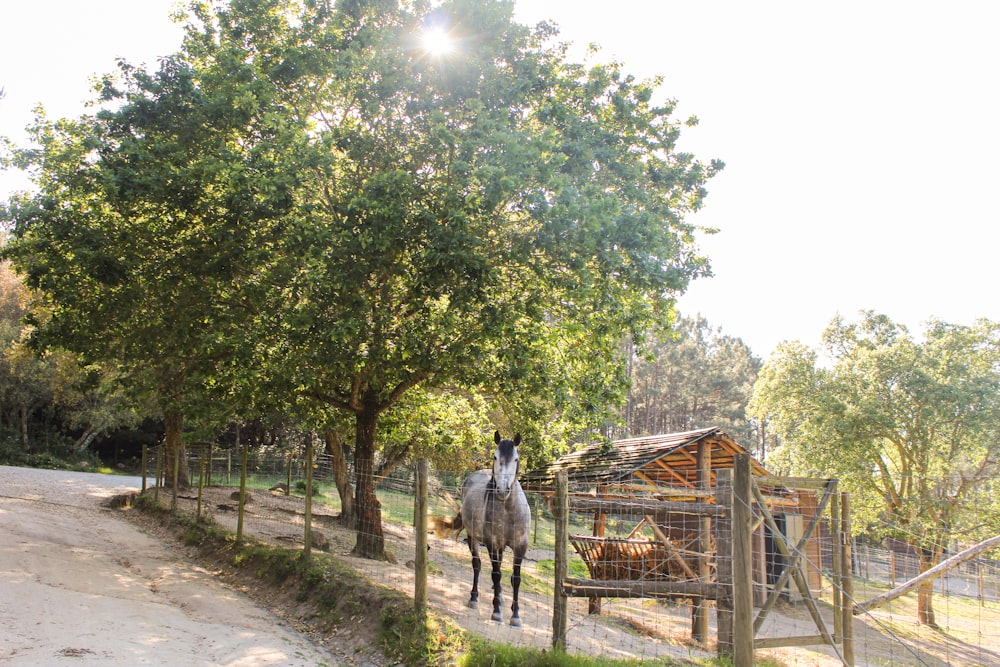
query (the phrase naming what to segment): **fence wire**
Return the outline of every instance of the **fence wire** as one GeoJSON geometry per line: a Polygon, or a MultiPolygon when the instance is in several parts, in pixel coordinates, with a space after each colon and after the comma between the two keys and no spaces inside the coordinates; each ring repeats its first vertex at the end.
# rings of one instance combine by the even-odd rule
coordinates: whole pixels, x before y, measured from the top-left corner
{"type": "MultiPolygon", "coordinates": [[[[662,592],[662,581],[714,582],[718,573],[717,546],[732,539],[714,519],[709,558],[698,559],[697,517],[676,515],[663,522],[638,510],[597,518],[593,512],[570,512],[569,578],[632,581],[634,597],[570,598],[567,650],[596,657],[650,660],[715,656],[716,602],[701,602],[709,617],[709,637],[704,643],[692,640],[692,615],[700,597],[662,592]]],[[[854,619],[856,665],[1000,665],[1000,572],[997,561],[987,557],[969,561],[934,582],[934,603],[940,630],[916,624],[915,593],[854,619]]],[[[552,641],[555,529],[548,499],[531,494],[533,525],[520,594],[521,628],[509,627],[511,555],[506,555],[503,569],[504,623],[491,622],[489,562],[484,553],[478,610],[467,606],[473,576],[468,545],[443,530],[428,537],[428,604],[471,632],[508,644],[548,649],[552,641]]],[[[405,466],[376,481],[388,561],[371,561],[351,554],[358,538],[355,526],[342,525],[340,500],[330,457],[320,454],[314,460],[310,535],[313,549],[331,553],[372,580],[412,595],[414,588],[414,544],[415,470],[405,466]]],[[[305,533],[305,457],[292,452],[247,457],[243,534],[268,543],[301,550],[305,533]]],[[[238,527],[241,462],[238,452],[189,446],[184,466],[192,486],[177,495],[177,510],[202,513],[235,533],[238,527]]],[[[855,540],[851,554],[855,602],[865,601],[914,576],[916,556],[855,540]]],[[[805,571],[822,613],[831,622],[832,597],[839,586],[833,578],[833,543],[829,523],[820,523],[814,546],[802,553],[805,571]]],[[[815,634],[815,628],[794,585],[788,587],[757,637],[815,634]]],[[[769,537],[755,509],[754,547],[762,558],[755,566],[755,606],[772,590],[781,566],[768,546],[769,537]]],[[[432,519],[455,516],[461,499],[461,479],[432,473],[427,503],[432,519]]],[[[841,665],[830,647],[803,646],[756,651],[760,658],[770,657],[784,665],[841,665]]],[[[154,490],[163,502],[172,502],[170,483],[163,480],[154,490]]],[[[158,452],[151,449],[147,461],[150,479],[154,479],[158,452]]]]}

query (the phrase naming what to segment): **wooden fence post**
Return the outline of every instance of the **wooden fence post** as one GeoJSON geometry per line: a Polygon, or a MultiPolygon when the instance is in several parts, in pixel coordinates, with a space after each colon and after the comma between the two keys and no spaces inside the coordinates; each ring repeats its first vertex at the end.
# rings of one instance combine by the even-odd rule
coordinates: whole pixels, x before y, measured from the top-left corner
{"type": "Polygon", "coordinates": [[[832,557],[832,575],[830,579],[832,583],[832,598],[834,629],[833,637],[835,643],[842,643],[843,606],[842,583],[842,574],[843,536],[841,526],[840,501],[839,503],[840,494],[834,494],[830,501],[830,537],[832,557]]]}
{"type": "Polygon", "coordinates": [[[854,660],[853,593],[852,533],[851,516],[850,493],[842,492],[841,513],[842,551],[841,559],[842,573],[842,607],[843,621],[842,650],[844,662],[851,667],[855,664],[854,660]]]}
{"type": "Polygon", "coordinates": [[[752,518],[751,505],[752,499],[750,458],[748,454],[738,454],[734,458],[733,499],[733,667],[752,667],[754,647],[753,612],[752,550],[752,518]]]}
{"type": "Polygon", "coordinates": [[[733,564],[732,557],[733,535],[733,519],[732,510],[733,502],[732,483],[733,471],[729,469],[721,469],[716,472],[716,505],[726,509],[726,514],[720,515],[716,520],[716,551],[718,588],[716,609],[717,619],[717,653],[720,658],[733,657],[733,564]]]}
{"type": "MultiPolygon", "coordinates": [[[[712,517],[705,515],[699,518],[698,565],[698,577],[700,582],[707,583],[711,573],[709,553],[711,542],[712,517]]],[[[703,644],[708,641],[709,623],[708,600],[703,597],[695,600],[692,610],[692,640],[703,644]]],[[[699,490],[707,492],[711,486],[711,459],[710,444],[703,438],[698,444],[697,455],[697,481],[699,490]]]]}
{"type": "Polygon", "coordinates": [[[198,484],[197,507],[196,519],[199,523],[202,519],[203,490],[205,479],[205,468],[206,464],[205,457],[205,452],[203,449],[199,454],[199,473],[198,484]]]}
{"type": "Polygon", "coordinates": [[[205,484],[208,488],[212,486],[212,478],[214,455],[214,444],[210,441],[208,445],[207,456],[207,467],[205,484]]]}
{"type": "Polygon", "coordinates": [[[537,546],[538,540],[538,530],[541,517],[541,512],[540,508],[542,500],[542,496],[536,494],[532,496],[533,528],[533,533],[532,544],[537,546]]]}
{"type": "Polygon", "coordinates": [[[158,502],[159,492],[161,485],[161,478],[164,473],[163,472],[164,449],[162,445],[157,448],[156,478],[154,488],[154,501],[158,502]]]}
{"type": "Polygon", "coordinates": [[[425,457],[417,460],[414,527],[416,540],[414,563],[414,599],[416,612],[421,615],[426,614],[427,602],[427,531],[428,519],[427,515],[428,495],[428,462],[425,457]]]}
{"type": "Polygon", "coordinates": [[[181,447],[179,443],[174,447],[173,472],[171,483],[172,492],[171,497],[171,509],[176,511],[177,507],[177,502],[179,478],[180,454],[181,447]]]}
{"type": "Polygon", "coordinates": [[[311,530],[311,516],[313,484],[313,432],[309,431],[306,439],[305,468],[305,490],[304,521],[304,556],[307,562],[311,559],[311,549],[312,545],[311,530]]]}
{"type": "Polygon", "coordinates": [[[555,523],[554,589],[552,644],[553,648],[560,651],[565,651],[568,620],[568,600],[562,588],[564,580],[568,573],[568,478],[566,471],[558,471],[555,477],[555,494],[553,511],[555,523]]]}
{"type": "MultiPolygon", "coordinates": [[[[243,539],[243,530],[245,507],[246,488],[248,457],[248,443],[243,443],[240,449],[241,453],[241,460],[240,487],[238,513],[236,543],[238,545],[242,545],[243,539]]],[[[236,436],[236,446],[240,447],[239,427],[237,425],[236,436]]]]}

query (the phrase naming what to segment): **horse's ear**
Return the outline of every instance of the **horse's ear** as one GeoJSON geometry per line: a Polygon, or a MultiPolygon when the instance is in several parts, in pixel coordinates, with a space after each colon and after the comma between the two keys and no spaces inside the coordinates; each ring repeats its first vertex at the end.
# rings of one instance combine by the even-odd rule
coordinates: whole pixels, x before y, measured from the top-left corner
{"type": "Polygon", "coordinates": [[[519,434],[516,434],[513,441],[515,446],[516,447],[520,445],[522,441],[521,434],[517,433],[519,434]]]}
{"type": "Polygon", "coordinates": [[[499,432],[500,431],[495,431],[495,432],[494,438],[495,444],[499,444],[501,441],[501,436],[499,432]]]}

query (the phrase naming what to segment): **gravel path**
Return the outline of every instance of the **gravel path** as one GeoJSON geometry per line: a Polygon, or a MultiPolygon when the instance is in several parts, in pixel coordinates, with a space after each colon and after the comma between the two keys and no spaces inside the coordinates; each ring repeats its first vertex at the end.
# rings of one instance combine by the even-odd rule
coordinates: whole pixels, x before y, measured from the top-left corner
{"type": "Polygon", "coordinates": [[[334,658],[241,594],[221,584],[211,574],[185,560],[162,543],[113,516],[111,510],[100,507],[103,499],[141,487],[141,478],[0,466],[0,665],[148,665],[303,666],[336,665],[334,658]]]}

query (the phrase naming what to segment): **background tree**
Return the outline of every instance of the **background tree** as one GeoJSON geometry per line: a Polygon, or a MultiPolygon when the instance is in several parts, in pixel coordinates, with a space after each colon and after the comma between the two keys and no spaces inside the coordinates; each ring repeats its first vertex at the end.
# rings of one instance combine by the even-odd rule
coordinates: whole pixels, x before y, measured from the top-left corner
{"type": "Polygon", "coordinates": [[[632,385],[626,407],[627,433],[631,436],[685,431],[712,426],[721,426],[741,444],[751,451],[756,446],[755,429],[746,416],[746,408],[762,363],[740,339],[723,334],[721,330],[713,329],[701,315],[692,318],[682,317],[677,322],[675,333],[664,337],[651,346],[646,355],[637,355],[632,364],[632,385]]]}
{"type": "Polygon", "coordinates": [[[22,282],[7,261],[0,261],[0,433],[12,430],[17,433],[22,447],[27,448],[27,407],[32,395],[38,394],[40,390],[22,386],[24,374],[18,359],[23,327],[22,319],[26,313],[26,291],[22,282]]]}
{"type": "Polygon", "coordinates": [[[21,454],[31,454],[47,447],[48,443],[60,444],[59,432],[76,432],[75,440],[70,448],[76,455],[83,454],[96,437],[110,430],[133,423],[138,417],[137,407],[123,397],[113,375],[98,367],[84,367],[73,354],[61,349],[48,350],[40,353],[28,344],[30,329],[23,321],[29,311],[30,293],[7,261],[0,262],[0,433],[15,431],[21,454]],[[45,431],[45,438],[30,437],[29,430],[36,427],[45,431]]]}
{"type": "MultiPolygon", "coordinates": [[[[975,501],[983,485],[997,475],[1000,458],[1000,326],[984,319],[966,327],[931,321],[922,341],[913,340],[904,326],[896,325],[887,317],[866,311],[855,325],[836,318],[824,334],[824,346],[832,364],[819,364],[817,354],[797,343],[783,345],[766,364],[755,387],[750,412],[769,421],[787,443],[782,454],[797,473],[839,477],[857,496],[858,524],[909,543],[919,555],[921,572],[938,563],[944,550],[958,537],[971,537],[988,522],[981,519],[997,505],[977,506],[975,501]]],[[[918,621],[934,625],[931,584],[918,589],[918,621]]]]}

